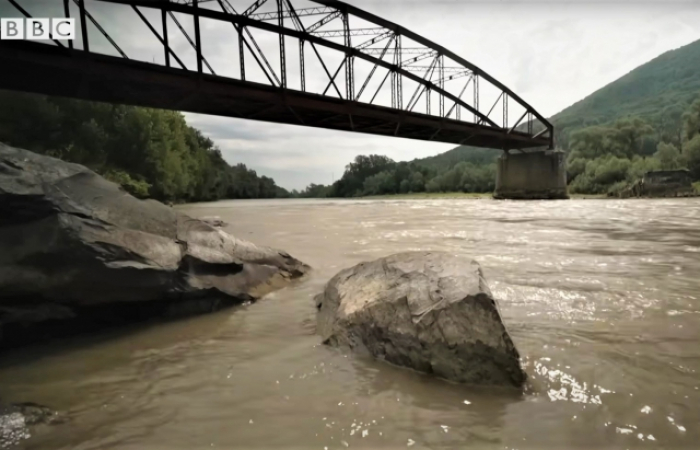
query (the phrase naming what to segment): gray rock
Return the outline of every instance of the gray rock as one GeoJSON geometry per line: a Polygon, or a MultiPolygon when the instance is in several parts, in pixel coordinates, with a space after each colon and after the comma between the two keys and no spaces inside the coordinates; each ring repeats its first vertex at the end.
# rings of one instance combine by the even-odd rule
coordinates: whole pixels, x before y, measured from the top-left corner
{"type": "Polygon", "coordinates": [[[207,217],[202,217],[198,219],[211,226],[216,228],[220,228],[228,226],[229,225],[218,216],[205,216],[207,217]]]}
{"type": "Polygon", "coordinates": [[[82,166],[0,144],[0,330],[15,318],[22,317],[31,322],[69,317],[76,308],[108,304],[157,301],[178,302],[189,299],[218,298],[240,301],[253,300],[308,271],[308,267],[283,251],[257,246],[183,214],[157,201],[136,199],[111,182],[82,166]]]}
{"type": "Polygon", "coordinates": [[[326,344],[347,347],[397,365],[436,375],[452,381],[474,384],[505,385],[521,386],[527,380],[519,362],[519,355],[502,321],[497,305],[488,288],[478,263],[466,257],[440,252],[407,252],[360,264],[340,272],[328,282],[323,292],[316,297],[317,314],[317,330],[326,344]]]}

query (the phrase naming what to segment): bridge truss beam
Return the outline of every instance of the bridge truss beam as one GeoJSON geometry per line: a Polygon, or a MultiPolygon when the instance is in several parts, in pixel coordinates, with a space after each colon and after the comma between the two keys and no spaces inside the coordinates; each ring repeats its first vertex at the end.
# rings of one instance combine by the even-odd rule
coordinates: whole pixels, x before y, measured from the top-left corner
{"type": "MultiPolygon", "coordinates": [[[[0,71],[0,88],[13,89],[57,95],[303,125],[505,149],[553,146],[553,126],[526,102],[486,72],[444,48],[400,26],[337,0],[311,0],[312,6],[303,7],[304,0],[242,0],[234,7],[231,0],[72,0],[78,8],[68,9],[69,0],[54,0],[68,16],[73,12],[79,25],[80,38],[67,47],[61,44],[9,41],[0,41],[0,62],[14,70],[0,71]],[[161,48],[165,64],[131,58],[97,20],[100,4],[123,7],[147,27],[161,48]],[[202,31],[203,23],[231,24],[233,48],[238,50],[238,77],[215,72],[202,31]],[[185,63],[186,59],[173,44],[173,31],[168,31],[168,23],[175,24],[196,55],[194,66],[185,63]],[[101,54],[93,40],[100,38],[87,26],[90,22],[119,54],[101,54]],[[299,61],[292,64],[288,56],[290,39],[298,41],[299,61]],[[246,59],[252,58],[256,70],[265,76],[257,81],[247,74],[246,59]],[[310,75],[325,80],[323,90],[309,88],[310,75]],[[258,42],[260,32],[277,36],[275,49],[268,40],[258,42]],[[154,25],[147,15],[160,17],[162,25],[154,25]],[[310,64],[319,64],[323,70],[309,73],[310,64]],[[192,23],[189,33],[180,21],[192,23]],[[333,63],[329,53],[338,56],[333,63]]],[[[0,0],[10,2],[23,16],[30,16],[33,0],[0,0]]]]}

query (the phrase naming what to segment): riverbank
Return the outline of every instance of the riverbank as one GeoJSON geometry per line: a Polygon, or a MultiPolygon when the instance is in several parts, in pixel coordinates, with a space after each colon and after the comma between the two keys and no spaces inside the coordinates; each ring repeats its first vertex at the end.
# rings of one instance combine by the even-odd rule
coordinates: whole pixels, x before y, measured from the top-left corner
{"type": "MultiPolygon", "coordinates": [[[[363,199],[371,200],[392,199],[475,199],[491,199],[494,195],[491,193],[466,193],[460,192],[438,193],[427,193],[424,192],[420,193],[398,194],[360,197],[363,199]]],[[[609,198],[604,194],[570,194],[570,198],[575,199],[604,199],[609,198]]]]}
{"type": "Polygon", "coordinates": [[[367,196],[360,198],[369,200],[388,199],[447,199],[458,198],[481,199],[492,198],[493,193],[465,193],[461,192],[439,193],[430,193],[422,192],[420,193],[394,194],[387,195],[367,196]]]}

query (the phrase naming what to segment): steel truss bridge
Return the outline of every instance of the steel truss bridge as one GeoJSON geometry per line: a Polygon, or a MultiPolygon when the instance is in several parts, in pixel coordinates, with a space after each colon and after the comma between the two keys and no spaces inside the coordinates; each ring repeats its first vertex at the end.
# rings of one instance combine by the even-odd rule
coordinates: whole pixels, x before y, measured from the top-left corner
{"type": "Polygon", "coordinates": [[[445,48],[405,28],[343,2],[332,0],[248,0],[242,6],[231,0],[0,0],[15,17],[71,17],[76,19],[76,39],[35,41],[0,40],[0,88],[98,101],[168,109],[198,113],[509,150],[553,146],[553,125],[520,97],[483,70],[445,48]]]}

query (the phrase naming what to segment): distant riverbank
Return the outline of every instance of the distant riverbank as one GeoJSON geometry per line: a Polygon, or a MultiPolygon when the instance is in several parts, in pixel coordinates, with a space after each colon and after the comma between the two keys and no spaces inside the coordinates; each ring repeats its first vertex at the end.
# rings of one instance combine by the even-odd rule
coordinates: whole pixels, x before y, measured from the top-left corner
{"type": "Polygon", "coordinates": [[[418,193],[392,194],[360,197],[363,199],[368,199],[372,200],[381,199],[438,199],[461,198],[469,198],[474,199],[491,198],[493,193],[467,193],[459,192],[437,193],[432,193],[420,192],[418,193]]]}
{"type": "MultiPolygon", "coordinates": [[[[372,196],[360,197],[363,199],[373,200],[382,199],[490,199],[494,195],[491,193],[467,193],[459,192],[437,193],[428,193],[423,192],[419,193],[397,194],[372,196]]],[[[571,199],[603,199],[608,197],[603,194],[571,194],[571,199]]]]}

